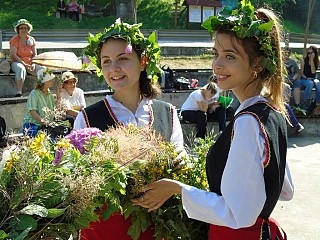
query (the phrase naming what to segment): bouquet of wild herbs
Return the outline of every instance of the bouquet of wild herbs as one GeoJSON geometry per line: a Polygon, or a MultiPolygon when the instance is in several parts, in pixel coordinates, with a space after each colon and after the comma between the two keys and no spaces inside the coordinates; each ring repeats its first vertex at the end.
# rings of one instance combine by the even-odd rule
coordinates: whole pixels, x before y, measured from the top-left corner
{"type": "Polygon", "coordinates": [[[78,230],[88,226],[90,221],[96,221],[100,218],[95,212],[100,211],[106,202],[108,209],[102,213],[106,220],[112,213],[121,211],[127,216],[131,216],[133,225],[128,231],[133,239],[138,239],[140,233],[146,229],[150,224],[154,224],[156,239],[164,238],[169,239],[195,239],[204,224],[188,220],[182,209],[181,202],[178,196],[168,201],[167,205],[151,213],[142,208],[132,205],[130,200],[139,195],[140,186],[167,176],[201,188],[207,188],[204,171],[204,160],[208,145],[203,143],[202,147],[195,149],[199,154],[195,157],[185,158],[186,164],[183,168],[175,168],[173,162],[177,155],[174,145],[166,142],[158,135],[148,128],[138,128],[130,124],[128,127],[121,127],[103,132],[95,128],[90,128],[73,131],[68,135],[53,142],[47,134],[41,132],[34,138],[26,138],[22,141],[12,145],[3,151],[0,163],[0,239],[71,239],[77,236],[78,230]]]}

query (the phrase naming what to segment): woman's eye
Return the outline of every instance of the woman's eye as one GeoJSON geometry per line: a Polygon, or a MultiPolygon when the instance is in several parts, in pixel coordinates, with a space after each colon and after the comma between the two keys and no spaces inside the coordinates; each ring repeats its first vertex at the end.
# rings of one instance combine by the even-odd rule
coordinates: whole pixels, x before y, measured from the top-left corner
{"type": "Polygon", "coordinates": [[[104,59],[102,63],[102,64],[106,65],[110,63],[112,61],[109,59],[104,59]]]}
{"type": "Polygon", "coordinates": [[[218,57],[218,53],[217,52],[213,52],[212,54],[213,58],[217,58],[218,57]]]}
{"type": "Polygon", "coordinates": [[[226,58],[229,60],[231,60],[235,59],[234,56],[230,55],[226,55],[226,58]]]}
{"type": "Polygon", "coordinates": [[[117,60],[120,61],[124,61],[128,59],[127,57],[121,57],[117,60]]]}

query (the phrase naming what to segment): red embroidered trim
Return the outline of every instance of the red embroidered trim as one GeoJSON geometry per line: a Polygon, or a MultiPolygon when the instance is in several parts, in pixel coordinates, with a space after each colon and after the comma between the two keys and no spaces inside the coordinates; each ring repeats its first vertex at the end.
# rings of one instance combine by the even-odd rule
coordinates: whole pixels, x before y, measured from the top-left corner
{"type": "Polygon", "coordinates": [[[87,127],[91,127],[90,126],[87,114],[85,110],[83,108],[81,111],[83,114],[85,122],[87,127]]]}
{"type": "Polygon", "coordinates": [[[147,126],[151,127],[153,125],[154,121],[154,116],[153,109],[152,109],[150,101],[149,102],[148,106],[149,110],[149,125],[147,126]]]}
{"type": "Polygon", "coordinates": [[[170,108],[170,112],[171,124],[171,136],[173,132],[173,113],[174,109],[175,109],[173,105],[169,103],[170,108]]]}
{"type": "MultiPolygon", "coordinates": [[[[259,124],[260,128],[261,129],[264,136],[266,148],[266,158],[264,161],[264,168],[265,168],[269,165],[270,161],[270,144],[264,127],[260,120],[259,116],[257,114],[250,112],[242,112],[237,115],[237,119],[240,115],[246,114],[250,114],[255,117],[259,124]]],[[[279,112],[277,109],[267,102],[263,101],[259,101],[254,104],[260,103],[264,103],[269,106],[276,111],[279,112]]],[[[230,141],[231,143],[234,135],[234,126],[232,129],[231,139],[230,141]]],[[[234,120],[233,125],[235,122],[234,120]]]]}
{"type": "Polygon", "coordinates": [[[115,115],[112,109],[112,108],[109,103],[107,99],[105,98],[104,97],[104,102],[107,109],[110,114],[110,115],[116,124],[117,123],[119,125],[124,126],[124,124],[123,124],[119,121],[118,120],[115,115]]]}

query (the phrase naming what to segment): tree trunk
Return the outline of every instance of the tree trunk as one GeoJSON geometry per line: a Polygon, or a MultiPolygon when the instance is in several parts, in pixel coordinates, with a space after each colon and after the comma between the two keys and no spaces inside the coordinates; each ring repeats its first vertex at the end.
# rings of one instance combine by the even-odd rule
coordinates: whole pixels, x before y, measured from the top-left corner
{"type": "Polygon", "coordinates": [[[306,49],[307,51],[306,47],[309,31],[310,23],[312,15],[316,1],[317,0],[309,0],[308,16],[307,19],[305,34],[304,39],[304,47],[303,54],[305,57],[306,53],[306,49]]]}

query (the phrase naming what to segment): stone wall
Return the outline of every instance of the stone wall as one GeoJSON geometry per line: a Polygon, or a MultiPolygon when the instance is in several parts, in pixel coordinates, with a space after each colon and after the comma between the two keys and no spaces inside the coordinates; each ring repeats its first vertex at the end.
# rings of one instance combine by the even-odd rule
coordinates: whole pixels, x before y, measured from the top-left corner
{"type": "MultiPolygon", "coordinates": [[[[80,72],[82,73],[74,73],[78,78],[78,82],[77,86],[82,89],[86,92],[104,90],[109,89],[105,81],[100,82],[95,72],[92,73],[92,74],[80,72]]],[[[0,98],[6,98],[15,96],[16,92],[16,89],[14,73],[10,73],[10,75],[0,75],[1,88],[0,89],[0,98]]],[[[211,71],[199,72],[195,72],[186,71],[182,72],[178,72],[174,73],[174,78],[184,77],[190,79],[194,78],[199,80],[199,86],[203,86],[206,84],[207,80],[211,74],[211,71]]],[[[35,86],[37,80],[35,76],[28,75],[25,81],[23,88],[23,96],[27,96],[35,86]]],[[[56,80],[54,87],[52,88],[54,93],[58,83],[56,80]]],[[[58,76],[61,73],[54,73],[58,76]]]]}

